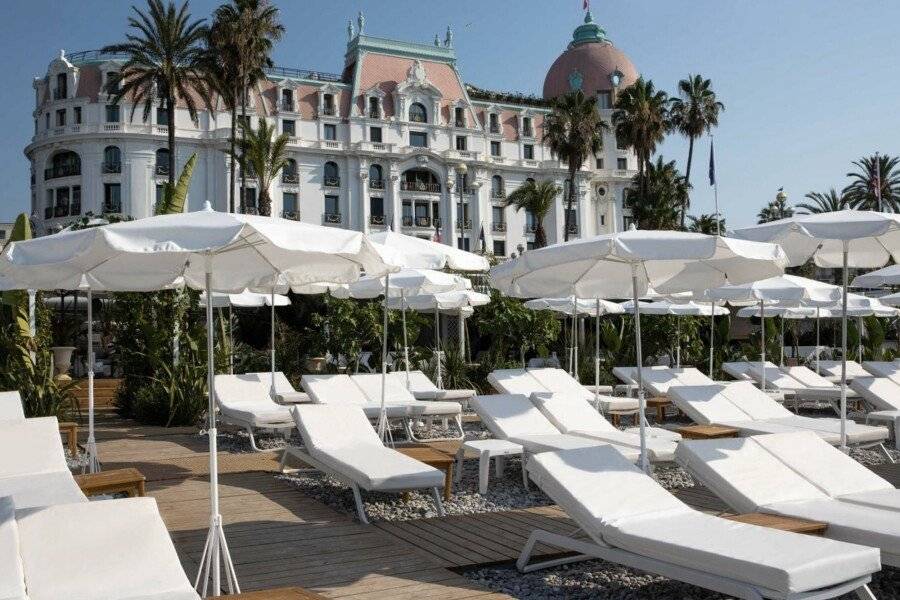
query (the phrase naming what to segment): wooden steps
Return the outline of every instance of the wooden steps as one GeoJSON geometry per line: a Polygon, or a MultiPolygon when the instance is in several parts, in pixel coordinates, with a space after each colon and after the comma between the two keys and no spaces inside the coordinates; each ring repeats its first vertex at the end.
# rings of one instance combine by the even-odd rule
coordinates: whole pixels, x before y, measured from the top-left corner
{"type": "MultiPolygon", "coordinates": [[[[94,401],[95,407],[111,407],[115,406],[115,398],[117,391],[123,380],[118,378],[94,378],[94,401]]],[[[75,380],[75,386],[72,391],[81,408],[87,408],[88,402],[88,387],[86,379],[75,380]]]]}

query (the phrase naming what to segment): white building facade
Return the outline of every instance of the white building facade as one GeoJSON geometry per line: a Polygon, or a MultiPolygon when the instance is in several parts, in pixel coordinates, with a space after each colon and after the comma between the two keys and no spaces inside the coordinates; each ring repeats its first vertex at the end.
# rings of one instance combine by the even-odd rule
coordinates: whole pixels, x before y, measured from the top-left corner
{"type": "MultiPolygon", "coordinates": [[[[555,181],[562,189],[568,186],[566,169],[541,141],[550,99],[575,88],[596,96],[604,119],[609,123],[616,91],[638,77],[633,65],[609,41],[589,14],[546,76],[543,98],[490,92],[464,83],[458,70],[451,32],[433,44],[418,44],[373,37],[349,24],[344,71],[339,75],[275,67],[251,92],[247,115],[254,128],[263,117],[289,136],[290,164],[270,187],[271,215],[368,232],[387,228],[503,257],[533,245],[534,223],[532,216],[505,206],[506,195],[529,179],[555,181]]],[[[138,218],[150,216],[168,175],[167,119],[163,109],[152,110],[147,121],[126,99],[113,106],[105,85],[121,66],[122,58],[89,51],[66,56],[62,51],[43,77],[35,79],[34,139],[24,150],[32,165],[31,208],[38,234],[52,233],[85,215],[116,213],[138,218]]],[[[216,210],[257,211],[258,183],[253,174],[246,173],[247,194],[241,203],[239,176],[234,208],[229,206],[229,160],[226,154],[231,125],[230,114],[222,106],[201,110],[196,124],[180,104],[175,115],[176,165],[179,172],[192,154],[199,156],[188,194],[188,210],[198,210],[208,199],[216,210]]],[[[629,222],[621,202],[637,166],[634,154],[618,147],[613,133],[607,130],[601,150],[579,170],[576,180],[578,199],[571,235],[583,236],[621,229],[629,222]]],[[[550,243],[563,240],[566,219],[562,197],[543,223],[550,243]]]]}

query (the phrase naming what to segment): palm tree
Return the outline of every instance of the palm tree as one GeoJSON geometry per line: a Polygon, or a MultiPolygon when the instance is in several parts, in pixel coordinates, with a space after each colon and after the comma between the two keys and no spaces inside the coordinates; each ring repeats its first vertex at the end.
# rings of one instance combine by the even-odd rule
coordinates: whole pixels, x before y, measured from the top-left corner
{"type": "MultiPolygon", "coordinates": [[[[228,68],[236,74],[237,94],[241,111],[241,121],[247,121],[246,109],[249,90],[261,79],[265,76],[265,69],[272,66],[271,53],[274,43],[280,39],[284,32],[284,26],[279,22],[278,9],[267,0],[232,0],[231,4],[224,4],[218,7],[214,13],[214,21],[226,35],[224,42],[232,47],[222,56],[222,60],[230,63],[228,68]]],[[[246,175],[241,172],[241,205],[243,209],[246,186],[246,175]]],[[[242,135],[245,130],[241,128],[242,135]]]]}
{"type": "Polygon", "coordinates": [[[851,208],[861,210],[882,210],[896,212],[900,212],[900,170],[898,166],[900,159],[884,155],[876,155],[863,158],[852,163],[858,170],[846,174],[852,181],[842,192],[848,197],[851,208]],[[876,182],[880,180],[881,207],[879,207],[877,190],[879,186],[876,182]]]}
{"type": "Polygon", "coordinates": [[[168,174],[170,186],[175,186],[175,119],[176,99],[180,99],[185,105],[192,120],[197,123],[197,95],[209,107],[210,101],[203,74],[204,56],[203,42],[207,34],[203,19],[191,22],[187,0],[178,9],[172,1],[164,5],[162,0],[147,0],[147,13],[132,7],[136,14],[128,19],[129,27],[135,32],[126,34],[126,42],[103,47],[103,52],[127,54],[128,58],[116,76],[111,79],[107,90],[113,96],[112,103],[117,104],[126,96],[132,103],[130,116],[132,120],[138,104],[143,106],[142,120],[147,122],[153,108],[160,100],[167,116],[167,130],[169,157],[168,174]]]}
{"type": "MultiPolygon", "coordinates": [[[[222,101],[223,107],[230,112],[230,122],[234,125],[237,121],[237,110],[240,94],[239,56],[236,50],[239,30],[235,23],[220,18],[217,14],[210,29],[206,44],[207,48],[204,71],[210,91],[216,94],[222,101]]],[[[235,212],[235,197],[236,161],[232,160],[229,166],[229,212],[235,212]]],[[[237,127],[231,126],[229,133],[229,156],[234,156],[237,127]]]]}
{"type": "Polygon", "coordinates": [[[254,172],[258,178],[259,186],[259,214],[266,216],[271,216],[271,199],[269,195],[269,189],[279,172],[288,164],[287,147],[289,136],[285,134],[276,135],[276,128],[274,124],[270,126],[264,118],[260,118],[258,128],[254,129],[241,122],[242,136],[236,151],[231,154],[232,158],[240,164],[242,171],[254,172]]]}
{"type": "Polygon", "coordinates": [[[602,119],[596,107],[595,97],[586,97],[580,89],[556,99],[553,104],[552,111],[545,119],[545,130],[543,139],[557,157],[567,163],[568,173],[567,207],[565,221],[564,240],[568,242],[571,225],[568,220],[572,214],[576,195],[576,173],[588,158],[597,153],[602,145],[602,132],[609,127],[602,119]]]}
{"type": "MultiPolygon", "coordinates": [[[[670,111],[673,128],[689,139],[689,147],[685,175],[685,179],[690,182],[694,142],[698,138],[718,125],[719,114],[725,110],[724,104],[718,101],[715,93],[711,88],[711,81],[700,76],[691,74],[687,78],[678,82],[679,98],[671,98],[670,111]]],[[[683,229],[686,210],[681,213],[681,224],[683,229]]]]}
{"type": "Polygon", "coordinates": [[[517,211],[524,209],[533,216],[535,223],[535,248],[547,246],[547,240],[543,222],[555,203],[557,197],[560,193],[560,187],[550,180],[542,181],[538,183],[530,179],[506,197],[506,206],[513,205],[517,211]]]}
{"type": "Polygon", "coordinates": [[[690,221],[688,228],[689,231],[713,235],[724,233],[726,229],[725,218],[718,219],[718,228],[715,214],[702,214],[696,217],[690,215],[687,217],[690,221]]]}
{"type": "Polygon", "coordinates": [[[683,175],[678,171],[674,160],[666,163],[661,155],[655,163],[651,162],[643,174],[635,175],[634,186],[627,190],[625,204],[631,211],[634,220],[641,229],[679,229],[679,213],[686,201],[689,187],[683,175]]]}
{"type": "Polygon", "coordinates": [[[839,211],[850,208],[849,199],[845,193],[838,194],[833,187],[827,192],[823,193],[815,192],[809,192],[805,196],[810,202],[797,203],[796,207],[799,214],[814,214],[839,211]]]}
{"type": "Polygon", "coordinates": [[[787,195],[780,189],[775,200],[768,203],[767,206],[760,210],[757,216],[759,224],[774,221],[793,216],[793,208],[787,204],[787,195]]]}
{"type": "MultiPolygon", "coordinates": [[[[649,166],[651,157],[655,151],[657,144],[661,143],[671,126],[668,108],[668,96],[664,91],[656,90],[652,81],[640,77],[636,82],[622,90],[617,96],[613,118],[617,139],[621,140],[636,153],[638,161],[638,172],[641,176],[649,166]]],[[[643,186],[640,195],[645,196],[647,191],[643,186]]],[[[641,177],[640,182],[642,186],[646,185],[646,180],[641,177]]]]}

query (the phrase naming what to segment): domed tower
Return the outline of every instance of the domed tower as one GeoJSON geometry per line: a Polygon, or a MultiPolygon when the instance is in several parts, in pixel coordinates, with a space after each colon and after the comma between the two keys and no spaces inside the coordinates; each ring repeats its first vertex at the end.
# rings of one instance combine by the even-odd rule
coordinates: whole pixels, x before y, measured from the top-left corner
{"type": "Polygon", "coordinates": [[[603,134],[603,145],[590,164],[585,164],[578,178],[580,205],[578,209],[580,222],[585,223],[588,235],[592,227],[596,234],[626,230],[630,222],[630,211],[624,209],[624,195],[637,171],[637,161],[634,153],[618,144],[612,126],[613,107],[617,92],[635,82],[640,75],[629,57],[611,43],[604,29],[594,22],[592,15],[588,10],[582,24],[576,28],[566,50],[553,62],[544,80],[543,97],[550,100],[580,89],[588,96],[595,96],[601,116],[611,129],[603,134]]]}

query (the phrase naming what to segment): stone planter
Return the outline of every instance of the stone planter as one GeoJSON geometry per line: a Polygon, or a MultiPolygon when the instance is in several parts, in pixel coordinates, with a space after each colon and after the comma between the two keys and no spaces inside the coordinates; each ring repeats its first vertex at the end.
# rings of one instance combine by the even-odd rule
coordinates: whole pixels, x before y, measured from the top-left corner
{"type": "Polygon", "coordinates": [[[320,373],[324,372],[326,361],[326,357],[314,357],[306,360],[306,368],[307,372],[312,373],[320,373]]]}
{"type": "Polygon", "coordinates": [[[55,379],[60,380],[71,380],[68,372],[71,367],[71,361],[73,352],[76,347],[68,346],[50,347],[53,354],[53,362],[55,374],[55,379]]]}

